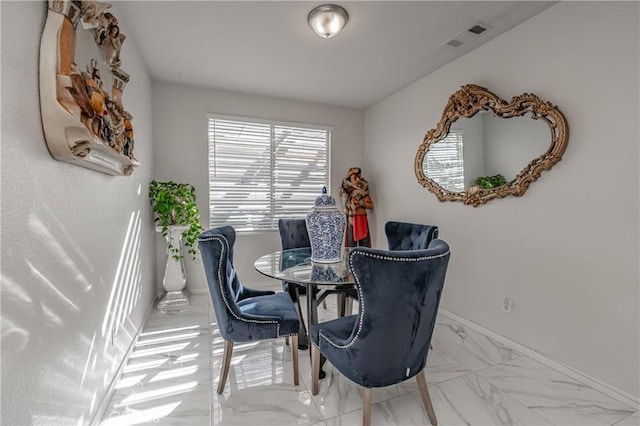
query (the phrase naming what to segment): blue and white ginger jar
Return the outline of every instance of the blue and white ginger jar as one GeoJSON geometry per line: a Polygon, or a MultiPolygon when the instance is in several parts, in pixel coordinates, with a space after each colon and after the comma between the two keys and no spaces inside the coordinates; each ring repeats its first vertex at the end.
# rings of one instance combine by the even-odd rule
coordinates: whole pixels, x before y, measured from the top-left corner
{"type": "Polygon", "coordinates": [[[341,276],[339,267],[340,263],[335,262],[329,263],[318,263],[312,262],[312,280],[315,281],[332,282],[337,283],[341,276]]]}
{"type": "Polygon", "coordinates": [[[342,259],[342,245],[346,224],[345,216],[339,210],[333,197],[327,194],[327,189],[323,186],[322,195],[316,198],[313,211],[308,214],[306,218],[306,223],[311,245],[311,260],[320,263],[329,263],[340,262],[342,259]]]}

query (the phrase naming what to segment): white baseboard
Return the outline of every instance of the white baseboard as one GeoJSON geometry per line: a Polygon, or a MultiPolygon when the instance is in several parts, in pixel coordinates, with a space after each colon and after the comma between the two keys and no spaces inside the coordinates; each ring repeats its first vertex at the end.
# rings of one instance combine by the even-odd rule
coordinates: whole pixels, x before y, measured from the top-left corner
{"type": "Polygon", "coordinates": [[[135,347],[138,340],[159,297],[155,297],[149,306],[139,327],[120,363],[117,370],[107,388],[105,393],[89,423],[92,426],[96,426],[100,424],[115,391],[115,386],[118,384],[132,352],[135,347]]]}
{"type": "Polygon", "coordinates": [[[629,406],[635,410],[640,410],[640,399],[632,395],[611,386],[582,372],[571,367],[550,359],[532,349],[522,345],[455,314],[445,309],[440,308],[440,312],[445,316],[511,348],[535,360],[568,376],[609,396],[629,406]]]}

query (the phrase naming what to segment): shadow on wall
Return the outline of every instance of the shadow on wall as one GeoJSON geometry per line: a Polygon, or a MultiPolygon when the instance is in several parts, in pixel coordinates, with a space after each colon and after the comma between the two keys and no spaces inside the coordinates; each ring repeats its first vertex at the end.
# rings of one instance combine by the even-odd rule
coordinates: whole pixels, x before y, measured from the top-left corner
{"type": "Polygon", "coordinates": [[[32,212],[26,219],[28,237],[32,239],[33,258],[41,259],[36,263],[28,257],[13,258],[9,250],[5,260],[11,259],[16,263],[7,275],[5,267],[2,273],[2,347],[12,349],[3,351],[3,395],[20,395],[25,380],[32,382],[29,388],[38,389],[27,408],[3,399],[3,415],[21,424],[62,422],[84,424],[91,420],[136,331],[135,325],[128,321],[128,316],[141,298],[141,211],[131,213],[115,276],[110,287],[100,277],[94,275],[96,269],[87,255],[45,204],[38,214],[32,212]],[[99,317],[95,314],[96,322],[95,332],[77,335],[68,331],[77,329],[78,324],[94,316],[86,309],[103,305],[94,299],[106,293],[106,287],[111,291],[101,327],[97,326],[99,317]],[[45,359],[43,353],[50,357],[51,364],[26,366],[26,361],[33,359],[45,359]],[[5,368],[15,370],[7,376],[5,368]],[[67,417],[61,417],[60,413],[66,413],[67,417]],[[123,342],[118,343],[118,334],[123,342]]]}

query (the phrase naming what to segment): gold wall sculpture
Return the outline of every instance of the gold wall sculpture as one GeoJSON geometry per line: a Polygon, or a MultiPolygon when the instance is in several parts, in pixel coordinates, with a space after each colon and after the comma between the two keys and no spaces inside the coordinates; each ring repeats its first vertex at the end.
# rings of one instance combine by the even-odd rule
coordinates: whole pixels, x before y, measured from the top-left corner
{"type": "Polygon", "coordinates": [[[120,51],[125,38],[114,15],[106,11],[112,5],[95,1],[49,0],[47,18],[41,41],[40,54],[40,90],[42,119],[47,147],[54,158],[112,175],[130,175],[139,163],[134,154],[133,116],[124,108],[122,101],[123,90],[129,80],[129,74],[121,69],[120,51]]]}

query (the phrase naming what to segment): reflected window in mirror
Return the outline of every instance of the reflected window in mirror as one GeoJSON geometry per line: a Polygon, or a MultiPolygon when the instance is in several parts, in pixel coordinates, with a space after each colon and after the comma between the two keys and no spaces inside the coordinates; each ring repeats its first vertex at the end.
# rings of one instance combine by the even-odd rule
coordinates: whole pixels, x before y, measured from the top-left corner
{"type": "Polygon", "coordinates": [[[426,174],[444,188],[451,191],[463,191],[465,187],[464,151],[463,130],[452,130],[436,145],[427,153],[424,163],[426,174]]]}

